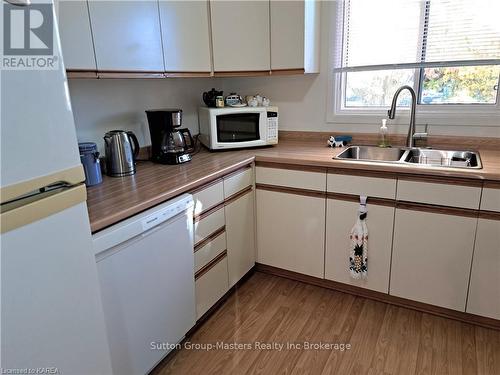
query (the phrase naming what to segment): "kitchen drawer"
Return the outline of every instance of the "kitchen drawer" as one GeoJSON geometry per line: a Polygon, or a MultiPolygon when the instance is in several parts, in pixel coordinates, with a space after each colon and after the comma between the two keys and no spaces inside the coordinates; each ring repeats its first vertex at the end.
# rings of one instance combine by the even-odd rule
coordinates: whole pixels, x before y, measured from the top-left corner
{"type": "Polygon", "coordinates": [[[224,208],[222,207],[211,213],[208,215],[195,220],[194,227],[194,241],[195,245],[216,231],[225,226],[225,221],[224,208]]]}
{"type": "Polygon", "coordinates": [[[221,233],[207,243],[196,249],[195,247],[194,260],[195,266],[194,270],[196,274],[199,270],[203,267],[207,265],[210,261],[214,259],[226,249],[226,234],[224,230],[221,233]]]}
{"type": "Polygon", "coordinates": [[[390,199],[394,199],[396,195],[396,186],[397,182],[396,179],[388,178],[374,177],[329,173],[327,177],[327,191],[331,192],[356,195],[362,196],[375,197],[390,199]]]}
{"type": "Polygon", "coordinates": [[[402,201],[415,202],[427,204],[456,207],[472,209],[478,209],[481,195],[481,186],[469,186],[449,183],[431,182],[425,182],[410,180],[398,179],[397,200],[402,201]]]}
{"type": "Polygon", "coordinates": [[[224,252],[204,269],[201,270],[196,277],[195,285],[196,303],[196,314],[198,320],[202,316],[229,290],[228,281],[228,271],[227,254],[224,252]]]}
{"type": "Polygon", "coordinates": [[[211,208],[224,201],[223,180],[217,180],[216,182],[212,183],[205,187],[203,187],[192,192],[194,203],[194,214],[195,216],[211,208]]]}
{"type": "Polygon", "coordinates": [[[243,170],[224,178],[223,182],[224,186],[224,197],[227,198],[252,185],[253,185],[253,168],[247,168],[243,170]]]}
{"type": "Polygon", "coordinates": [[[326,188],[326,172],[319,172],[306,170],[286,169],[256,166],[256,183],[289,187],[302,189],[322,191],[324,192],[326,188]]]}
{"type": "Polygon", "coordinates": [[[500,212],[500,183],[497,188],[492,188],[484,187],[482,193],[480,209],[483,210],[500,212]]]}

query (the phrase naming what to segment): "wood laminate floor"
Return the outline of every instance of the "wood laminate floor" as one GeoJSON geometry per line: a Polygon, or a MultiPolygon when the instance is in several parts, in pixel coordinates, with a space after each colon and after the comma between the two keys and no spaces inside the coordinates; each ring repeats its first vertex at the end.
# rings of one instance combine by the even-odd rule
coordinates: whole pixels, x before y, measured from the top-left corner
{"type": "Polygon", "coordinates": [[[500,332],[387,304],[278,277],[256,272],[184,343],[216,345],[217,342],[247,344],[253,347],[249,350],[239,350],[235,348],[214,350],[188,350],[183,348],[172,355],[155,369],[154,375],[181,374],[385,374],[496,374],[500,374],[500,332]],[[316,350],[282,349],[259,350],[255,347],[259,343],[342,343],[351,345],[351,349],[342,351],[325,348],[316,350]]]}

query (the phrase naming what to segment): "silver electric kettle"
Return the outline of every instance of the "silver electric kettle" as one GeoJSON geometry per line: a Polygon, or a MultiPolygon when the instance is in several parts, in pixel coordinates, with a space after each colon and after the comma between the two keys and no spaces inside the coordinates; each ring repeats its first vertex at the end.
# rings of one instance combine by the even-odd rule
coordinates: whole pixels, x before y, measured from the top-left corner
{"type": "Polygon", "coordinates": [[[137,138],[134,133],[130,131],[113,130],[106,133],[104,137],[105,145],[106,173],[110,176],[126,176],[135,174],[136,170],[135,165],[135,159],[137,158],[140,148],[137,138]]]}

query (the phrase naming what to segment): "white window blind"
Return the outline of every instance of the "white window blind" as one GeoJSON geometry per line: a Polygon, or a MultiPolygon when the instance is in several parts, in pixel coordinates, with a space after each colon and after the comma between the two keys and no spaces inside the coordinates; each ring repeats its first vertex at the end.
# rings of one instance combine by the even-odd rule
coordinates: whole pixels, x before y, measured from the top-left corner
{"type": "Polygon", "coordinates": [[[344,0],[343,5],[342,44],[342,55],[337,61],[336,71],[349,71],[420,68],[425,67],[495,65],[500,64],[500,0],[344,0]]]}

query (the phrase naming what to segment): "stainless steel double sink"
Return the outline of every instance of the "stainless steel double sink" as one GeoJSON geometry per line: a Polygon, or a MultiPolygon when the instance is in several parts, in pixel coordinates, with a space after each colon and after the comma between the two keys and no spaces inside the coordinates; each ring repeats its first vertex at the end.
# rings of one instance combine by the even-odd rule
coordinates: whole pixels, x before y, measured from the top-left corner
{"type": "Polygon", "coordinates": [[[350,146],[335,157],[334,159],[370,162],[413,165],[433,167],[463,168],[470,169],[482,169],[480,157],[478,152],[470,151],[455,151],[420,148],[384,148],[373,146],[350,146]]]}

